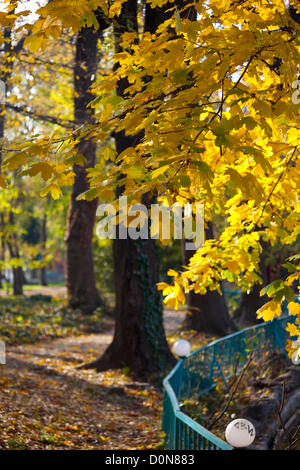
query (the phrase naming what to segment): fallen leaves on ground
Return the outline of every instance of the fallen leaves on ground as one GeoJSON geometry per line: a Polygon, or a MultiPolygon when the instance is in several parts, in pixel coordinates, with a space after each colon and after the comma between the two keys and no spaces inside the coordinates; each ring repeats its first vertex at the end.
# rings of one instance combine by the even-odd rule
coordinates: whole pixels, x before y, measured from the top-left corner
{"type": "MultiPolygon", "coordinates": [[[[93,370],[82,370],[75,367],[81,364],[90,361],[102,354],[111,341],[113,333],[113,318],[103,316],[100,310],[88,316],[78,311],[73,312],[65,308],[63,299],[46,299],[44,295],[40,296],[9,297],[1,299],[0,320],[0,337],[6,344],[6,365],[0,365],[0,449],[42,449],[150,449],[163,447],[163,436],[161,428],[162,391],[147,383],[133,382],[125,370],[108,371],[99,373],[93,370]]],[[[172,345],[173,332],[177,331],[186,313],[177,314],[168,310],[165,317],[165,326],[171,334],[170,344],[172,345]]]]}
{"type": "MultiPolygon", "coordinates": [[[[43,295],[33,295],[31,296],[22,296],[1,298],[0,321],[0,339],[7,344],[13,344],[32,343],[40,339],[51,337],[63,337],[69,335],[77,335],[88,332],[100,332],[104,330],[107,325],[100,309],[89,315],[83,313],[79,310],[72,310],[65,307],[65,300],[43,295]]],[[[111,321],[109,327],[113,327],[111,321]]]]}
{"type": "MultiPolygon", "coordinates": [[[[112,340],[113,330],[113,321],[111,317],[103,316],[100,310],[91,315],[84,315],[79,311],[71,311],[64,307],[64,299],[46,298],[41,294],[32,296],[2,298],[0,313],[0,338],[6,343],[7,363],[0,366],[0,449],[56,449],[144,449],[163,448],[163,436],[161,428],[162,391],[147,383],[133,382],[126,369],[99,373],[93,370],[83,370],[75,367],[81,364],[90,361],[101,355],[112,340]]],[[[187,313],[183,310],[176,312],[166,308],[164,320],[170,346],[178,339],[183,337],[191,341],[193,350],[210,341],[211,337],[179,328],[187,313]]]]}
{"type": "Polygon", "coordinates": [[[129,376],[124,375],[121,370],[98,373],[92,370],[79,370],[75,367],[82,362],[89,360],[102,352],[111,339],[110,335],[81,335],[81,336],[45,341],[31,345],[25,345],[10,347],[7,352],[7,364],[0,367],[0,448],[5,449],[148,449],[160,446],[162,439],[160,415],[161,415],[161,393],[148,384],[133,383],[129,376]]]}

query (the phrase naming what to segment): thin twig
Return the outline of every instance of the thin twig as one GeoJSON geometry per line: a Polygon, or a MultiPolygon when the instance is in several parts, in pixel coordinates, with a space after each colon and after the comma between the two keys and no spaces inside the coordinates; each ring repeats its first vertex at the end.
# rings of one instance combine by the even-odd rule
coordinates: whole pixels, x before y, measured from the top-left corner
{"type": "Polygon", "coordinates": [[[243,368],[236,382],[227,402],[225,406],[219,414],[213,421],[214,422],[210,423],[208,429],[211,429],[222,417],[226,412],[228,409],[233,399],[235,394],[237,391],[243,377],[253,358],[253,352],[252,352],[249,359],[246,364],[243,368]]]}
{"type": "Polygon", "coordinates": [[[290,443],[286,449],[284,450],[292,450],[294,446],[298,443],[299,439],[298,434],[300,430],[300,425],[299,425],[296,430],[295,432],[290,439],[290,443]]]}
{"type": "MultiPolygon", "coordinates": [[[[229,384],[228,385],[229,391],[237,379],[237,372],[238,366],[240,359],[240,352],[237,359],[235,362],[233,374],[233,376],[231,379],[229,384]]],[[[207,419],[208,424],[211,420],[212,420],[215,415],[216,412],[214,410],[209,416],[207,419]]],[[[226,396],[224,395],[218,405],[220,408],[223,403],[224,403],[226,396]]]]}
{"type": "Polygon", "coordinates": [[[278,418],[282,429],[284,433],[288,443],[288,447],[287,450],[290,450],[291,445],[291,441],[282,418],[281,414],[283,410],[285,397],[285,382],[283,382],[282,385],[281,401],[280,406],[277,412],[278,418]]]}

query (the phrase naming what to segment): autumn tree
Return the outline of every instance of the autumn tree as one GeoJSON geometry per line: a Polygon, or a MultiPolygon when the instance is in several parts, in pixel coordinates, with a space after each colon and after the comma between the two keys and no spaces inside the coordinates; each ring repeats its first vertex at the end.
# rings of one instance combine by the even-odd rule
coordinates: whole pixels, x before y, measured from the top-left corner
{"type": "MultiPolygon", "coordinates": [[[[3,158],[3,143],[5,136],[5,132],[6,110],[5,103],[8,92],[11,87],[11,78],[16,57],[23,47],[25,36],[15,39],[15,45],[13,41],[11,25],[13,24],[15,17],[15,9],[13,4],[8,10],[9,13],[4,22],[1,32],[0,42],[2,50],[0,79],[1,83],[0,112],[0,171],[3,158]]],[[[14,295],[21,295],[23,292],[23,273],[21,265],[19,264],[20,256],[17,238],[17,233],[13,230],[15,223],[15,214],[13,208],[10,209],[7,223],[12,229],[10,236],[5,238],[11,259],[18,261],[13,268],[13,291],[14,295]]],[[[2,234],[6,231],[5,224],[5,216],[1,212],[1,227],[2,234]]],[[[0,185],[5,188],[6,184],[0,172],[0,185]]],[[[3,252],[6,250],[3,245],[3,252]]],[[[3,235],[3,243],[5,243],[3,235]]]]}
{"type": "MultiPolygon", "coordinates": [[[[119,367],[126,365],[134,372],[140,375],[165,371],[173,361],[166,339],[163,324],[161,297],[156,288],[158,280],[158,267],[157,250],[154,239],[133,240],[128,237],[124,239],[118,231],[117,237],[113,242],[113,252],[116,306],[115,311],[116,321],[114,337],[112,343],[101,357],[85,367],[94,367],[98,370],[119,367]]],[[[117,55],[125,49],[122,43],[123,34],[133,34],[138,38],[138,1],[130,0],[123,4],[121,12],[114,24],[115,47],[117,55]]],[[[127,136],[125,131],[114,133],[117,156],[136,145],[142,139],[142,134],[127,136]]],[[[155,33],[157,27],[163,20],[163,10],[159,9],[151,10],[147,5],[145,13],[144,27],[147,32],[155,33]]],[[[124,97],[129,84],[127,76],[117,81],[117,96],[124,97]]],[[[143,200],[148,206],[151,201],[151,197],[148,193],[143,200]]],[[[123,187],[117,189],[117,196],[122,195],[123,187]]],[[[117,63],[114,68],[119,68],[117,63]]]]}
{"type": "MultiPolygon", "coordinates": [[[[293,245],[299,234],[299,100],[294,96],[299,60],[299,9],[297,4],[288,9],[282,0],[264,1],[254,4],[247,1],[229,3],[224,0],[211,0],[203,3],[193,1],[198,14],[196,22],[184,16],[180,6],[169,5],[170,17],[159,25],[155,37],[145,30],[137,42],[136,29],[125,31],[122,37],[122,51],[113,55],[118,66],[99,81],[94,88],[101,111],[96,113],[94,127],[82,130],[82,137],[89,135],[103,143],[108,136],[124,133],[129,143],[122,152],[112,155],[111,147],[102,149],[107,164],[99,166],[89,173],[92,192],[84,194],[86,199],[106,199],[117,186],[125,196],[134,194],[135,201],[142,201],[145,194],[158,193],[170,203],[190,201],[193,206],[200,200],[211,213],[222,214],[226,223],[219,238],[207,240],[191,259],[186,269],[174,275],[174,283],[160,285],[167,304],[177,308],[191,290],[204,293],[214,290],[221,292],[220,283],[224,280],[234,283],[247,293],[253,285],[262,283],[260,264],[263,243],[293,245]],[[126,91],[116,99],[115,90],[125,76],[129,82],[126,91]],[[130,137],[142,134],[139,139],[129,145],[130,137]]],[[[62,12],[60,0],[53,0],[43,11],[43,16],[30,39],[31,43],[44,43],[51,34],[60,34],[62,26],[67,24],[76,30],[94,21],[89,2],[72,2],[73,12],[68,7],[62,12]]],[[[259,310],[259,316],[268,321],[281,313],[280,303],[284,297],[296,318],[296,329],[299,335],[300,314],[293,301],[295,295],[294,284],[299,278],[299,269],[295,256],[290,262],[290,275],[262,291],[272,299],[259,310]]],[[[58,147],[58,141],[47,142],[38,137],[34,143],[29,143],[18,163],[14,155],[9,156],[8,161],[27,165],[31,172],[33,144],[44,151],[58,147]]],[[[109,5],[104,0],[98,3],[105,14],[117,21],[122,8],[119,1],[109,5]]],[[[66,172],[74,140],[69,136],[68,144],[60,153],[66,172]]],[[[60,178],[53,174],[50,184],[60,187],[60,178]]],[[[55,168],[55,162],[50,160],[47,165],[55,168]]],[[[155,2],[149,1],[150,7],[157,7],[155,2]]]]}
{"type": "MultiPolygon", "coordinates": [[[[174,200],[185,198],[202,200],[209,209],[224,214],[227,224],[218,240],[208,240],[190,261],[188,269],[174,278],[174,286],[161,284],[167,303],[175,307],[185,299],[184,292],[220,289],[220,282],[224,279],[239,285],[245,292],[262,281],[260,265],[263,243],[294,243],[297,237],[297,188],[298,149],[297,107],[292,98],[292,84],[295,80],[298,56],[298,27],[283,4],[274,1],[251,7],[246,3],[233,5],[227,11],[225,3],[210,1],[209,6],[196,4],[200,19],[194,23],[186,19],[179,21],[176,13],[173,18],[178,35],[170,42],[169,31],[170,23],[166,22],[155,42],[145,35],[134,55],[122,54],[118,75],[135,73],[128,91],[131,95],[123,104],[123,114],[111,124],[128,135],[139,130],[145,131],[143,141],[135,147],[135,152],[124,152],[117,167],[112,168],[112,182],[120,172],[127,176],[128,191],[134,189],[140,195],[152,187],[158,188],[174,200]],[[132,165],[141,169],[141,178],[134,180],[129,172],[132,165]],[[141,88],[140,81],[145,72],[153,77],[147,87],[141,88]],[[275,57],[280,57],[280,74],[273,65],[275,57]],[[142,156],[148,155],[146,168],[142,156]],[[233,16],[238,26],[232,28],[233,16]]],[[[258,315],[270,320],[281,311],[276,302],[284,297],[291,303],[295,294],[289,283],[298,276],[298,267],[288,280],[267,292],[276,294],[275,299],[261,308],[258,315]]],[[[103,89],[109,91],[109,81],[103,83],[103,89]]],[[[101,194],[98,175],[95,184],[101,194]]]]}
{"type": "MultiPolygon", "coordinates": [[[[27,48],[22,49],[25,37],[14,48],[10,47],[7,38],[4,40],[5,48],[10,49],[6,54],[8,67],[5,77],[5,84],[12,71],[12,56],[21,50],[22,54],[18,58],[17,65],[14,75],[14,80],[18,85],[17,74],[34,77],[33,81],[40,101],[34,96],[32,100],[21,104],[15,101],[13,92],[5,104],[5,108],[9,111],[20,114],[35,121],[52,124],[64,128],[71,128],[92,122],[93,109],[88,109],[89,102],[94,96],[87,90],[96,78],[98,55],[97,43],[101,33],[94,31],[94,41],[88,42],[91,38],[91,29],[86,28],[76,39],[74,61],[72,55],[73,51],[74,35],[64,33],[61,38],[63,45],[56,45],[46,52],[39,55],[34,51],[30,56],[27,48]],[[74,119],[64,118],[64,114],[58,117],[49,112],[39,97],[45,95],[45,88],[48,82],[53,80],[53,75],[58,75],[62,79],[56,91],[63,91],[64,83],[68,83],[72,75],[74,82],[74,119]],[[60,58],[62,47],[65,52],[64,61],[60,58]],[[86,58],[89,62],[89,67],[86,72],[86,58]],[[69,63],[65,60],[69,57],[69,63]]],[[[66,268],[69,303],[72,307],[80,307],[90,311],[103,304],[95,285],[92,254],[92,239],[97,201],[91,202],[76,201],[77,196],[88,187],[85,169],[75,163],[73,176],[69,173],[68,184],[74,179],[66,231],[67,259],[66,268]]],[[[78,161],[85,161],[86,167],[91,167],[95,164],[96,154],[96,144],[86,141],[82,144],[77,144],[78,161]]],[[[42,215],[41,232],[42,242],[45,246],[46,226],[46,214],[42,215]]],[[[55,198],[60,197],[61,193],[54,185],[48,189],[55,198]]],[[[40,267],[41,283],[45,285],[45,266],[40,267]]],[[[55,97],[55,86],[51,97],[51,87],[47,94],[50,101],[55,97]]],[[[72,109],[72,102],[67,100],[66,94],[65,104],[67,108],[72,109]]],[[[12,36],[13,28],[5,28],[5,34],[12,36]]],[[[6,18],[13,24],[14,15],[12,14],[6,18]]],[[[47,165],[43,169],[47,174],[47,165]]],[[[43,168],[37,167],[37,172],[43,168]]]]}

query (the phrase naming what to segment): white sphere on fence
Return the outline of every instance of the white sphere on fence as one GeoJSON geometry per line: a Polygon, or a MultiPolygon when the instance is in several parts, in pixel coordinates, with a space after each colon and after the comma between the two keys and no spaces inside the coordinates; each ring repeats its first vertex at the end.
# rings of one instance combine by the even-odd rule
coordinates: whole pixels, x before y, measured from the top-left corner
{"type": "Polygon", "coordinates": [[[295,347],[297,348],[292,354],[291,360],[294,365],[299,365],[300,363],[300,340],[297,340],[293,342],[293,347],[295,347]]]}
{"type": "Polygon", "coordinates": [[[236,448],[241,448],[250,446],[253,442],[256,434],[254,425],[248,420],[240,418],[241,419],[236,419],[229,423],[226,429],[225,433],[225,437],[228,443],[232,446],[236,448]]]}
{"type": "Polygon", "coordinates": [[[181,339],[182,340],[178,340],[174,345],[173,350],[176,355],[180,357],[184,357],[188,355],[190,353],[191,349],[190,344],[187,340],[181,339]]]}
{"type": "Polygon", "coordinates": [[[300,363],[300,350],[295,351],[292,355],[292,358],[291,359],[293,364],[295,365],[299,365],[300,363]]]}

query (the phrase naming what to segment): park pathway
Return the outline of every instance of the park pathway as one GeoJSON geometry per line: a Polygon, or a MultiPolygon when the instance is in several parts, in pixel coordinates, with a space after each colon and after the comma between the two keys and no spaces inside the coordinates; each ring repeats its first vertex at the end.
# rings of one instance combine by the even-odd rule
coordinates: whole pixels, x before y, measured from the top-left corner
{"type": "MultiPolygon", "coordinates": [[[[108,371],[100,374],[92,370],[78,370],[75,366],[93,359],[101,354],[112,340],[113,326],[107,326],[100,334],[89,334],[42,341],[32,344],[16,346],[7,348],[7,363],[0,367],[0,449],[150,449],[161,445],[162,440],[160,420],[162,393],[147,383],[134,382],[124,371],[108,371]]],[[[164,318],[165,327],[169,336],[175,332],[184,318],[184,312],[177,312],[167,309],[164,318]]],[[[53,293],[48,290],[34,293],[57,295],[65,295],[61,287],[53,293]]]]}

